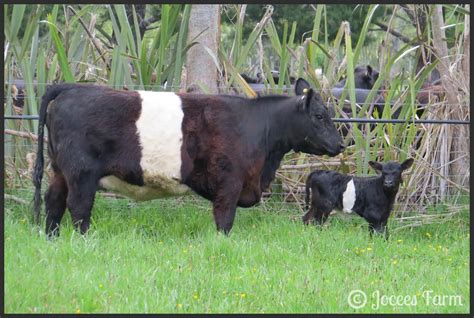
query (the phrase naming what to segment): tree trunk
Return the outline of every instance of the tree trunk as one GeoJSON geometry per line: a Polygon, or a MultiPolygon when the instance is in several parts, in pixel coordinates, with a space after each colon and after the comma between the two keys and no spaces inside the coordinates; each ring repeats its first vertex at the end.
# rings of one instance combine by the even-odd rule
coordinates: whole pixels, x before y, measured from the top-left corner
{"type": "Polygon", "coordinates": [[[218,56],[218,46],[220,34],[220,5],[192,5],[189,22],[188,43],[197,40],[198,44],[193,46],[187,53],[186,68],[186,84],[188,91],[214,94],[218,93],[218,71],[217,66],[214,61],[218,56]],[[214,55],[214,59],[210,54],[205,47],[214,55]]]}

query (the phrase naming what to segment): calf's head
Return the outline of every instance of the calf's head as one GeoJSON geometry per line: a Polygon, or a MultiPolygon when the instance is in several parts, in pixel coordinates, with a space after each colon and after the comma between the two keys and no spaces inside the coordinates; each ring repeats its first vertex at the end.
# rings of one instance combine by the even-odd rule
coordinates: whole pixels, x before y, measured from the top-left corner
{"type": "Polygon", "coordinates": [[[369,165],[381,174],[381,178],[383,190],[390,197],[391,202],[388,210],[384,209],[369,211],[372,212],[363,216],[369,222],[369,230],[371,234],[375,233],[384,235],[387,240],[389,236],[387,226],[387,221],[390,214],[393,202],[394,202],[395,196],[398,191],[400,183],[402,183],[402,172],[410,167],[413,163],[413,159],[411,158],[400,163],[393,161],[385,163],[381,163],[373,161],[369,161],[369,165]]]}
{"type": "Polygon", "coordinates": [[[377,171],[381,173],[382,179],[382,183],[384,191],[388,193],[397,193],[400,183],[402,183],[402,172],[407,169],[410,168],[413,163],[413,158],[409,158],[402,163],[391,161],[387,163],[381,163],[373,161],[369,161],[369,165],[377,171]]]}
{"type": "Polygon", "coordinates": [[[301,151],[306,153],[320,155],[327,154],[331,156],[335,156],[343,151],[344,147],[342,139],[335,126],[329,114],[327,106],[324,103],[318,93],[314,92],[306,80],[299,78],[295,85],[295,91],[298,98],[297,113],[295,120],[292,124],[291,138],[292,138],[295,151],[301,151]]]}

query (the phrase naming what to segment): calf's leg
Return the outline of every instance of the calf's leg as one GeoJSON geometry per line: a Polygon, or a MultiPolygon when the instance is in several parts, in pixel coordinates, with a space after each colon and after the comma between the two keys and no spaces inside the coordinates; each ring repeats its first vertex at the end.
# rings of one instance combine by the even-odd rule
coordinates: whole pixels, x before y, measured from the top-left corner
{"type": "Polygon", "coordinates": [[[302,218],[304,224],[307,225],[308,225],[314,221],[315,215],[315,207],[312,205],[308,211],[302,218]]]}
{"type": "Polygon", "coordinates": [[[303,217],[303,221],[306,225],[310,223],[315,221],[316,224],[321,225],[326,221],[330,213],[334,207],[331,200],[327,198],[327,194],[320,192],[325,190],[324,189],[320,189],[317,184],[313,184],[311,188],[311,205],[310,209],[303,217]]]}
{"type": "Polygon", "coordinates": [[[316,222],[320,225],[324,224],[329,216],[332,209],[329,204],[324,204],[326,205],[321,205],[321,207],[316,211],[315,218],[316,222]]]}
{"type": "Polygon", "coordinates": [[[386,219],[384,220],[375,220],[369,221],[369,230],[370,236],[371,236],[375,234],[383,235],[386,240],[388,240],[389,236],[388,228],[387,225],[387,221],[386,219]]]}
{"type": "Polygon", "coordinates": [[[59,229],[60,223],[65,211],[66,207],[66,199],[68,194],[68,190],[66,182],[63,175],[59,172],[55,172],[53,178],[51,179],[49,187],[45,195],[46,219],[46,227],[45,231],[48,237],[51,237],[52,235],[59,236],[59,229]]]}
{"type": "Polygon", "coordinates": [[[315,217],[316,223],[320,225],[324,224],[334,207],[334,205],[330,199],[326,198],[326,196],[319,195],[317,199],[318,201],[317,205],[316,206],[315,217]]]}

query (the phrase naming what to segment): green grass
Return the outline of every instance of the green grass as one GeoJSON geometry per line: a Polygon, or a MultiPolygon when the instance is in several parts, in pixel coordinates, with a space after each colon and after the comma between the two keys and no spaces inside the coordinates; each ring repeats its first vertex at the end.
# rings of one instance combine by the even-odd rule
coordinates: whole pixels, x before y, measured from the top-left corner
{"type": "Polygon", "coordinates": [[[27,220],[28,207],[7,202],[5,208],[5,313],[51,312],[57,313],[96,312],[125,313],[177,313],[230,312],[253,313],[289,312],[300,313],[371,312],[406,312],[433,313],[469,312],[469,216],[467,211],[445,223],[428,225],[394,232],[388,242],[378,237],[369,238],[364,219],[332,216],[324,228],[306,227],[300,222],[297,210],[289,206],[276,212],[266,211],[261,207],[238,210],[233,229],[229,237],[216,233],[209,202],[188,197],[137,203],[126,200],[108,199],[98,196],[93,212],[93,226],[85,238],[72,229],[69,212],[63,218],[61,237],[49,242],[41,232],[27,220]],[[376,310],[376,291],[385,296],[397,295],[417,297],[417,306],[381,306],[376,310]],[[454,302],[436,306],[433,301],[426,303],[422,293],[431,290],[433,295],[461,295],[461,304],[454,302]],[[347,299],[349,292],[357,289],[364,291],[368,299],[367,305],[360,309],[350,308],[347,299]]]}

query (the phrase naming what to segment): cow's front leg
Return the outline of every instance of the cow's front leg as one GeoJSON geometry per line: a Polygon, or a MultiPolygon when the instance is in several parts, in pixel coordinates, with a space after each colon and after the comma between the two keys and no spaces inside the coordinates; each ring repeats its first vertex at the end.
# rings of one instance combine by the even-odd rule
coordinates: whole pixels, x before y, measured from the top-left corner
{"type": "Polygon", "coordinates": [[[213,201],[213,212],[217,230],[223,232],[227,236],[232,228],[236,212],[237,207],[237,203],[241,190],[241,186],[235,184],[229,183],[223,185],[220,189],[218,193],[213,201]]]}

